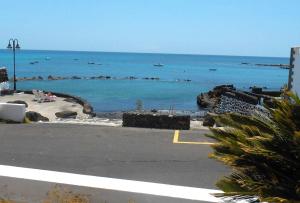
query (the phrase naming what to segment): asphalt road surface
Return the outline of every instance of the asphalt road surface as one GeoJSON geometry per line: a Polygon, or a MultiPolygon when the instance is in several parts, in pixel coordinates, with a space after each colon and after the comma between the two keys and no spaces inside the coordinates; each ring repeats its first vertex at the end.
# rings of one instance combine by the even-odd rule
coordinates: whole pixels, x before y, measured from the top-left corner
{"type": "MultiPolygon", "coordinates": [[[[29,125],[0,125],[0,165],[4,165],[46,170],[88,175],[121,179],[201,188],[216,189],[214,183],[221,177],[229,173],[228,169],[216,161],[208,158],[211,149],[209,145],[200,143],[213,142],[203,135],[209,132],[205,130],[189,131],[179,131],[178,142],[174,143],[175,130],[165,130],[130,128],[125,128],[79,125],[61,124],[31,124],[29,125]]],[[[93,197],[97,194],[108,202],[127,202],[132,197],[137,202],[189,202],[188,200],[169,198],[164,198],[157,196],[102,190],[100,196],[97,189],[69,186],[74,190],[89,192],[93,197]]],[[[33,193],[37,198],[54,184],[4,177],[0,177],[1,195],[13,193],[15,195],[21,192],[30,196],[30,190],[25,189],[25,185],[30,185],[30,188],[35,188],[33,193]]]]}

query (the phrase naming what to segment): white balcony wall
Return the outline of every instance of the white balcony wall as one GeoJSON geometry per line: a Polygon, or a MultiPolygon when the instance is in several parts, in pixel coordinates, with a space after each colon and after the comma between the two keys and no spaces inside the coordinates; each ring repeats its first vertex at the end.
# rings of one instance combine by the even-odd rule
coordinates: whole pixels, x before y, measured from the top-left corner
{"type": "Polygon", "coordinates": [[[25,117],[26,108],[24,104],[14,104],[4,103],[0,103],[0,119],[11,121],[19,122],[23,122],[23,121],[25,117]]]}
{"type": "Polygon", "coordinates": [[[294,63],[293,74],[292,79],[293,77],[292,86],[292,90],[298,94],[300,97],[300,47],[293,49],[295,50],[294,59],[294,63]]]}

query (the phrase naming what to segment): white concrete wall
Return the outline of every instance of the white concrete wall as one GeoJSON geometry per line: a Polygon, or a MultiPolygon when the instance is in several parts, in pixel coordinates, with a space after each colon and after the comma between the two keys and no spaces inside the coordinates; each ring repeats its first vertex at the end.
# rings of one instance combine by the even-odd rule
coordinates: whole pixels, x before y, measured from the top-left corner
{"type": "Polygon", "coordinates": [[[293,72],[292,79],[293,77],[292,86],[292,91],[296,92],[300,97],[300,47],[294,49],[295,51],[294,57],[295,59],[293,64],[294,64],[293,72]]]}
{"type": "Polygon", "coordinates": [[[26,108],[24,104],[16,104],[0,103],[0,119],[8,120],[18,122],[23,122],[23,121],[25,117],[26,108]]]}

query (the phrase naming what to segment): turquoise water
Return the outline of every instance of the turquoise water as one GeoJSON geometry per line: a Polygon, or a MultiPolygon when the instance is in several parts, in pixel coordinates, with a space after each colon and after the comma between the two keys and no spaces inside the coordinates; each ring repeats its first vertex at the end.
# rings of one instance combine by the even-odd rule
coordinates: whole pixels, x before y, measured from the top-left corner
{"type": "MultiPolygon", "coordinates": [[[[288,75],[288,70],[272,67],[263,67],[251,65],[241,65],[242,62],[252,63],[285,64],[289,62],[289,58],[255,57],[223,56],[192,55],[154,54],[118,53],[94,52],[49,51],[38,51],[20,50],[17,54],[17,77],[27,77],[38,76],[47,77],[48,75],[59,76],[74,76],[87,77],[104,75],[117,78],[110,80],[89,80],[85,79],[79,80],[45,81],[24,81],[17,84],[18,89],[42,89],[48,91],[64,92],[81,96],[90,102],[98,112],[103,111],[107,112],[114,111],[131,110],[135,108],[137,99],[142,100],[145,109],[168,109],[172,107],[179,110],[197,110],[196,100],[196,96],[202,92],[208,91],[216,85],[225,84],[233,84],[239,88],[246,89],[253,85],[265,87],[269,89],[278,89],[287,83],[288,75]],[[152,81],[141,79],[147,77],[159,77],[160,81],[152,81]],[[124,78],[129,76],[133,76],[139,78],[136,80],[124,80],[124,78]],[[163,63],[164,67],[153,67],[157,63],[163,63]],[[39,61],[35,65],[29,63],[34,61],[39,61]],[[90,62],[102,65],[88,64],[90,62]],[[191,80],[191,82],[186,82],[183,80],[191,80]],[[209,69],[217,69],[213,72],[209,69]]],[[[9,76],[12,77],[13,72],[12,68],[12,53],[7,50],[0,50],[0,66],[8,67],[9,76]]]]}

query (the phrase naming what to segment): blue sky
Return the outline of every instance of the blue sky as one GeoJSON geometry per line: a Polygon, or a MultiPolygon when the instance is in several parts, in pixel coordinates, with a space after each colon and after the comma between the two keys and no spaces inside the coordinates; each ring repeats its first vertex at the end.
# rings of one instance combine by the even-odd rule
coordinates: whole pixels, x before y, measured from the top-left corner
{"type": "Polygon", "coordinates": [[[0,0],[1,11],[0,28],[0,47],[5,48],[10,37],[15,37],[19,39],[24,49],[67,50],[108,51],[131,52],[179,53],[229,55],[278,56],[289,56],[290,46],[300,45],[300,0],[294,0],[25,0],[0,0]]]}

